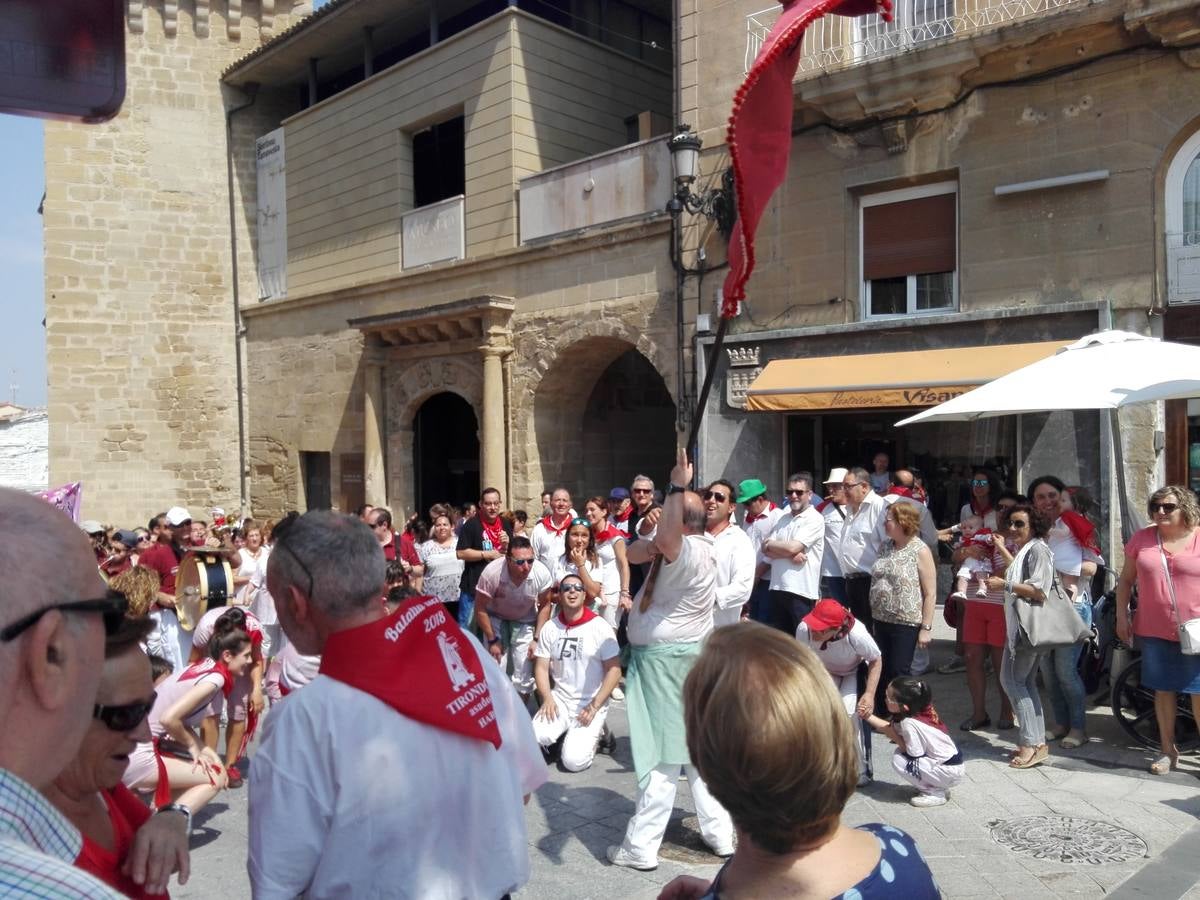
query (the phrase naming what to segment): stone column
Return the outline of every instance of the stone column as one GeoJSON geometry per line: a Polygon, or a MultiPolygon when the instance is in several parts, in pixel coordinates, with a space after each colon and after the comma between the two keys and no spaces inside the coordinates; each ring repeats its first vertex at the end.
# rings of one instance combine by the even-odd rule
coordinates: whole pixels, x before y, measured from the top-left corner
{"type": "Polygon", "coordinates": [[[368,352],[365,368],[364,413],[364,484],[365,502],[374,505],[385,505],[387,501],[384,446],[383,441],[383,362],[368,352]]]}
{"type": "MultiPolygon", "coordinates": [[[[505,405],[502,360],[510,348],[489,343],[481,347],[483,374],[482,408],[481,413],[480,469],[481,489],[494,486],[504,492],[507,480],[507,470],[505,430],[505,405]]],[[[503,499],[507,503],[511,499],[505,494],[503,499]]]]}

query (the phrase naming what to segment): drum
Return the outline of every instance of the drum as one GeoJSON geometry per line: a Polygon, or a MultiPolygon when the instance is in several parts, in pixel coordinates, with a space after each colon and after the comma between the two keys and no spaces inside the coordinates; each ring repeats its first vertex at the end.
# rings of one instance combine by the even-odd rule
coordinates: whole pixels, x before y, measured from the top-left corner
{"type": "Polygon", "coordinates": [[[232,570],[222,552],[201,550],[189,551],[180,563],[176,578],[176,611],[181,629],[191,632],[208,608],[226,605],[233,594],[234,580],[232,570]]]}

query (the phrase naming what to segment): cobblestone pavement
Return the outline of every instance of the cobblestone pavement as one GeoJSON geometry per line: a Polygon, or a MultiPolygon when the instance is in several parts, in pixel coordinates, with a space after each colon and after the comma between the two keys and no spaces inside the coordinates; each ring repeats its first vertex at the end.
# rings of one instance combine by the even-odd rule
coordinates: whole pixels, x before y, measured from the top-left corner
{"type": "MultiPolygon", "coordinates": [[[[908,804],[912,791],[891,772],[889,742],[876,735],[874,746],[876,781],[853,797],[845,812],[846,823],[884,822],[904,829],[915,837],[947,898],[1008,898],[1102,896],[1200,900],[1200,768],[1194,755],[1181,761],[1181,771],[1162,778],[1149,775],[1150,753],[1126,740],[1106,708],[1097,705],[1088,712],[1089,745],[1073,751],[1053,750],[1049,763],[1031,770],[1011,770],[1006,765],[1015,731],[963,734],[954,728],[970,711],[964,676],[930,674],[937,706],[967,758],[967,777],[947,806],[923,811],[908,804]]],[[[680,781],[676,810],[656,871],[645,873],[611,867],[604,858],[606,846],[620,841],[636,796],[623,705],[616,703],[609,720],[620,740],[614,757],[599,756],[590,771],[573,775],[552,768],[551,777],[526,807],[533,879],[518,895],[525,898],[655,897],[661,885],[680,873],[713,876],[719,864],[699,838],[686,781],[680,781]]],[[[172,892],[175,898],[247,897],[249,893],[245,869],[247,791],[229,791],[198,818],[191,883],[172,892]]],[[[934,652],[935,663],[947,658],[950,634],[941,633],[934,652]]]]}

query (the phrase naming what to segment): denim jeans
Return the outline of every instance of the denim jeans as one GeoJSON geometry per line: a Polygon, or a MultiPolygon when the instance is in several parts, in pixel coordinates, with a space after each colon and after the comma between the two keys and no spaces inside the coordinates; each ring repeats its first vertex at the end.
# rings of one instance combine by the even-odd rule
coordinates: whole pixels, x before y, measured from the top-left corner
{"type": "Polygon", "coordinates": [[[749,615],[752,620],[765,624],[770,624],[769,579],[757,579],[752,590],[749,601],[749,615]]]}
{"type": "Polygon", "coordinates": [[[913,658],[918,644],[920,633],[920,626],[885,622],[875,620],[872,629],[873,636],[882,654],[882,673],[876,690],[875,703],[876,715],[888,716],[885,698],[886,688],[894,677],[910,675],[913,658]]]}
{"type": "Polygon", "coordinates": [[[460,592],[457,614],[457,619],[459,626],[465,630],[470,630],[473,623],[475,602],[473,593],[467,592],[460,592]]]}
{"type": "MultiPolygon", "coordinates": [[[[1048,652],[1042,659],[1041,666],[1043,681],[1049,695],[1050,703],[1056,725],[1075,731],[1085,731],[1085,721],[1086,689],[1078,665],[1084,646],[1082,642],[1070,647],[1058,648],[1048,652]]],[[[1088,626],[1092,624],[1092,606],[1085,593],[1073,605],[1088,626]]]]}
{"type": "Polygon", "coordinates": [[[1044,653],[1029,647],[1018,646],[1015,651],[1005,648],[1000,675],[1002,686],[1009,698],[1020,727],[1019,746],[1034,748],[1045,743],[1045,726],[1042,704],[1036,681],[1038,667],[1044,653]]]}
{"type": "Polygon", "coordinates": [[[843,576],[821,576],[820,583],[821,599],[835,599],[845,607],[850,608],[850,603],[845,580],[843,576]]]}

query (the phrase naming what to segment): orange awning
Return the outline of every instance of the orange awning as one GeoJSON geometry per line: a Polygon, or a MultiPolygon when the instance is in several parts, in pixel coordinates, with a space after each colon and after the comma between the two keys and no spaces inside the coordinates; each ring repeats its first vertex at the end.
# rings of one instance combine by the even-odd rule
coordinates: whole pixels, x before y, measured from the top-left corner
{"type": "Polygon", "coordinates": [[[1043,342],[874,354],[771,360],[747,390],[746,409],[755,411],[842,410],[881,407],[909,408],[934,406],[1017,369],[1050,356],[1069,342],[1043,342]]]}

